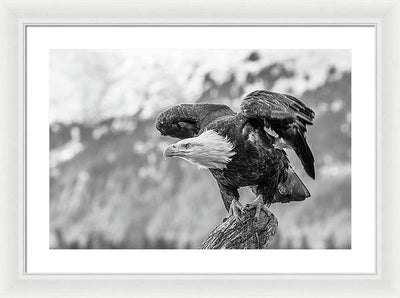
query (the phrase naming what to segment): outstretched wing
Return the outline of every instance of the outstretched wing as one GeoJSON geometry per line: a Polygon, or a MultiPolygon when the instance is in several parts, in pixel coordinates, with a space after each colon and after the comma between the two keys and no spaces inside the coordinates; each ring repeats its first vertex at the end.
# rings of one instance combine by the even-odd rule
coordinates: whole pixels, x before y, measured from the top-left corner
{"type": "Polygon", "coordinates": [[[197,136],[208,124],[221,117],[226,116],[232,116],[236,114],[226,105],[203,103],[199,103],[197,104],[184,104],[176,105],[160,113],[156,122],[156,128],[160,131],[162,135],[166,135],[183,139],[197,136]]]}
{"type": "Polygon", "coordinates": [[[314,159],[313,155],[307,143],[305,134],[307,125],[312,125],[314,117],[314,112],[298,99],[290,95],[276,93],[268,91],[254,91],[245,97],[241,105],[241,113],[248,118],[256,118],[263,119],[266,126],[272,129],[291,146],[299,157],[303,165],[305,170],[310,177],[315,178],[314,159]]]}

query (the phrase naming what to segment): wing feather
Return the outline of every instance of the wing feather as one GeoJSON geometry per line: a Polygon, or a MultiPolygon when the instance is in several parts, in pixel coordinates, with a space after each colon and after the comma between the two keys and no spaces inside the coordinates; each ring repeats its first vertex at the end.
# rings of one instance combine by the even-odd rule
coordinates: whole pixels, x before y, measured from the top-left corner
{"type": "Polygon", "coordinates": [[[156,121],[156,128],[160,131],[162,135],[167,135],[172,137],[176,137],[181,139],[194,137],[198,135],[208,124],[221,117],[229,115],[236,115],[227,105],[204,103],[198,103],[196,104],[182,104],[176,105],[160,113],[156,121]]]}
{"type": "Polygon", "coordinates": [[[310,177],[315,178],[314,159],[312,152],[307,143],[305,134],[307,125],[312,125],[315,113],[302,102],[294,96],[267,91],[262,90],[252,92],[245,97],[241,105],[241,113],[248,118],[257,118],[261,119],[282,138],[293,148],[300,159],[306,172],[310,177]]]}

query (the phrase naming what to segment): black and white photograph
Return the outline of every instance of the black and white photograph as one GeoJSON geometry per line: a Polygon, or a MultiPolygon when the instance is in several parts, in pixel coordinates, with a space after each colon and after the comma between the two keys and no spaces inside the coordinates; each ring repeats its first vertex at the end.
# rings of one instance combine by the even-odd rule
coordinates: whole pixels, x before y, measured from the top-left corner
{"type": "Polygon", "coordinates": [[[50,249],[351,249],[351,139],[351,94],[352,88],[351,49],[172,49],[150,48],[146,49],[53,49],[49,51],[50,221],[50,249]]]}

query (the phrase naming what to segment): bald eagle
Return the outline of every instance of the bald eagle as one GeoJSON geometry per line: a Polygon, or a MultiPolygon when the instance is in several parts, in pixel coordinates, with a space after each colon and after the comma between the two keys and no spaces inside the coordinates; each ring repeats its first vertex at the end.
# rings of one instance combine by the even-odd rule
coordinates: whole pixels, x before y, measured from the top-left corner
{"type": "Polygon", "coordinates": [[[259,218],[261,210],[266,210],[272,203],[279,202],[284,203],[294,201],[301,201],[311,195],[291,166],[284,148],[292,147],[300,159],[307,174],[315,180],[314,157],[306,141],[306,125],[312,125],[314,117],[314,112],[298,99],[293,96],[264,90],[252,92],[243,98],[240,113],[235,113],[227,105],[204,103],[176,105],[160,113],[156,122],[156,127],[162,134],[181,139],[180,141],[167,147],[164,152],[165,157],[178,157],[195,164],[200,168],[209,169],[216,180],[226,209],[240,221],[240,215],[244,208],[239,201],[238,188],[248,186],[256,194],[256,199],[245,207],[249,209],[256,208],[255,218],[259,218]]]}

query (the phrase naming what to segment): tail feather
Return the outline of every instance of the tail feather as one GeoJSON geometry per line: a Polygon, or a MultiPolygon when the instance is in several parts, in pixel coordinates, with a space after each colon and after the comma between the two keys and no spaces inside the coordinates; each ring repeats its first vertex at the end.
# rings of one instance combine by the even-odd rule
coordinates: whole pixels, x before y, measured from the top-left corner
{"type": "Polygon", "coordinates": [[[302,201],[309,197],[310,197],[310,193],[304,184],[292,168],[289,168],[287,177],[285,181],[280,183],[274,197],[274,202],[278,202],[285,203],[292,201],[302,201]]]}

